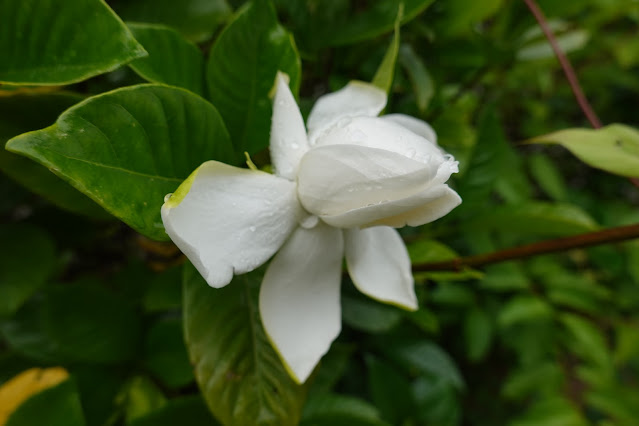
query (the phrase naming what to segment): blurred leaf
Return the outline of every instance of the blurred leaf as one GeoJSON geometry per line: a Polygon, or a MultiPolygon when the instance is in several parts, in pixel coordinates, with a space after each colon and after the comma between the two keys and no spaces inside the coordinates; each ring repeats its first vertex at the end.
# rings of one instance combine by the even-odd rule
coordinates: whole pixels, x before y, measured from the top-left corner
{"type": "Polygon", "coordinates": [[[639,131],[631,127],[621,124],[612,124],[596,130],[578,128],[562,130],[530,139],[527,143],[558,143],[569,150],[582,161],[591,166],[611,173],[629,177],[639,177],[639,131]]]}
{"type": "Polygon", "coordinates": [[[416,54],[411,45],[405,43],[400,46],[399,53],[399,59],[400,63],[405,70],[411,82],[413,90],[415,94],[417,106],[420,112],[424,113],[428,107],[435,91],[432,78],[421,57],[416,54]]]}
{"type": "MultiPolygon", "coordinates": [[[[0,169],[8,176],[28,189],[63,209],[79,214],[102,219],[112,217],[99,206],[87,197],[59,178],[46,168],[21,156],[12,153],[0,148],[0,169]]],[[[0,96],[0,147],[4,148],[6,141],[18,135],[47,126],[57,118],[64,110],[83,99],[81,96],[69,93],[59,92],[47,94],[13,94],[9,96],[0,96]],[[33,111],[39,112],[34,115],[33,111]]]]}
{"type": "Polygon", "coordinates": [[[209,412],[201,396],[199,395],[171,398],[166,404],[156,410],[152,411],[145,415],[137,418],[131,423],[131,426],[213,426],[218,424],[209,412]]]}
{"type": "Polygon", "coordinates": [[[466,313],[464,325],[464,335],[468,359],[474,362],[482,360],[488,352],[492,341],[494,328],[489,315],[487,312],[477,307],[475,307],[466,313]]]}
{"type": "MultiPolygon", "coordinates": [[[[417,264],[444,261],[454,259],[460,256],[452,249],[436,240],[424,239],[420,239],[406,245],[413,265],[417,264]]],[[[414,273],[416,280],[427,279],[431,279],[437,281],[443,281],[464,280],[472,278],[480,278],[484,275],[479,271],[469,268],[460,272],[442,271],[424,271],[414,273]]]]}
{"type": "Polygon", "coordinates": [[[403,24],[413,19],[433,3],[434,0],[394,0],[390,1],[375,2],[363,11],[352,16],[343,16],[345,22],[337,22],[330,26],[325,28],[320,34],[316,34],[316,38],[315,43],[321,47],[351,44],[374,38],[393,29],[398,8],[402,2],[404,6],[404,12],[400,22],[403,24]]]}
{"type": "Polygon", "coordinates": [[[154,312],[170,310],[176,310],[180,308],[182,303],[182,267],[172,267],[155,276],[150,282],[143,297],[142,303],[146,312],[154,312]]]}
{"type": "Polygon", "coordinates": [[[409,340],[401,341],[392,342],[388,347],[382,348],[387,354],[399,364],[408,369],[430,377],[439,378],[459,390],[464,390],[465,384],[460,372],[452,358],[439,346],[431,342],[425,341],[409,340]]]}
{"type": "Polygon", "coordinates": [[[501,327],[509,327],[520,323],[546,321],[552,318],[553,312],[551,306],[541,299],[533,296],[527,296],[521,295],[513,298],[504,305],[499,314],[497,319],[498,323],[501,327]]]}
{"type": "Polygon", "coordinates": [[[182,327],[182,321],[177,318],[166,318],[155,323],[148,332],[145,341],[145,365],[164,385],[171,389],[181,387],[191,383],[194,379],[192,368],[189,361],[184,342],[182,327]]]}
{"type": "Polygon", "coordinates": [[[504,0],[486,0],[479,2],[468,0],[448,0],[445,4],[446,16],[439,25],[446,35],[451,36],[456,36],[469,31],[473,28],[473,25],[497,12],[502,4],[504,0]]]}
{"type": "Polygon", "coordinates": [[[114,412],[118,411],[122,408],[116,405],[117,396],[122,387],[125,382],[125,376],[128,372],[122,370],[117,367],[100,367],[88,364],[86,365],[75,365],[73,368],[73,378],[77,386],[80,399],[87,425],[105,425],[109,419],[114,416],[114,412]]]}
{"type": "Polygon", "coordinates": [[[51,362],[70,361],[92,363],[115,363],[131,359],[136,355],[140,329],[139,320],[132,307],[124,300],[100,286],[84,283],[49,287],[43,297],[26,305],[10,320],[2,324],[2,331],[10,346],[33,359],[51,362]]]}
{"type": "Polygon", "coordinates": [[[175,190],[184,179],[204,161],[214,159],[229,162],[234,158],[227,132],[215,108],[199,97],[185,90],[157,85],[140,85],[120,89],[90,98],[66,111],[55,124],[45,129],[19,136],[7,142],[7,149],[28,157],[44,165],[69,182],[114,215],[148,237],[161,240],[168,239],[160,219],[160,209],[165,195],[175,190]]]}
{"type": "Polygon", "coordinates": [[[583,359],[592,362],[598,367],[607,373],[612,367],[612,359],[605,339],[601,330],[589,321],[576,315],[565,313],[560,316],[560,320],[574,340],[572,345],[568,346],[573,350],[583,359]]]}
{"type": "Polygon", "coordinates": [[[151,413],[165,406],[168,403],[165,397],[155,384],[145,377],[139,376],[133,378],[127,385],[123,392],[118,398],[123,400],[125,407],[127,424],[131,423],[137,419],[142,418],[151,413]]]}
{"type": "Polygon", "coordinates": [[[427,309],[422,306],[417,311],[407,312],[403,313],[405,317],[417,326],[423,331],[427,333],[437,333],[440,327],[439,322],[437,315],[433,312],[427,309]]]}
{"type": "Polygon", "coordinates": [[[239,11],[212,46],[207,65],[207,80],[210,99],[219,110],[229,131],[237,153],[255,154],[268,146],[271,123],[271,100],[269,96],[275,82],[276,72],[281,71],[289,75],[292,92],[297,94],[301,77],[301,64],[292,36],[278,23],[276,14],[271,4],[263,0],[256,0],[249,3],[239,11]]]}
{"type": "Polygon", "coordinates": [[[398,55],[400,39],[400,24],[403,14],[404,4],[400,2],[394,27],[394,34],[391,43],[384,56],[384,57],[373,78],[372,84],[383,90],[388,94],[389,94],[392,87],[398,55]]]}
{"type": "Polygon", "coordinates": [[[353,344],[343,344],[338,341],[332,344],[329,352],[323,356],[320,363],[321,367],[315,372],[309,390],[309,400],[312,394],[325,393],[330,392],[333,388],[341,379],[348,370],[355,347],[353,344]]]}
{"type": "Polygon", "coordinates": [[[46,417],[46,426],[85,426],[85,422],[80,401],[75,385],[72,380],[66,380],[58,384],[33,395],[18,407],[9,417],[6,423],[2,423],[7,426],[26,426],[41,425],[43,417],[46,417]]]}
{"type": "Polygon", "coordinates": [[[15,223],[0,226],[0,240],[4,246],[11,249],[5,250],[0,259],[0,316],[12,316],[20,307],[37,289],[41,287],[52,274],[55,264],[55,250],[54,245],[48,234],[38,228],[25,224],[15,223]]]}
{"type": "Polygon", "coordinates": [[[0,63],[0,82],[15,84],[66,84],[81,81],[93,76],[110,71],[121,65],[146,54],[141,45],[136,41],[123,23],[103,1],[69,0],[62,2],[54,0],[24,0],[20,1],[3,1],[0,5],[0,49],[3,53],[3,59],[0,63]]]}
{"type": "Polygon", "coordinates": [[[547,361],[542,364],[531,367],[526,367],[511,373],[502,388],[502,394],[507,398],[520,400],[536,394],[555,394],[561,387],[565,379],[560,366],[554,362],[547,361]]]}
{"type": "Polygon", "coordinates": [[[418,415],[423,424],[443,426],[456,426],[460,424],[461,416],[461,409],[457,394],[453,386],[443,377],[420,377],[414,383],[412,391],[418,408],[418,415]]]}
{"type": "Polygon", "coordinates": [[[614,389],[597,387],[586,394],[586,400],[592,407],[609,415],[613,420],[611,424],[623,426],[630,426],[634,425],[639,414],[639,394],[635,388],[629,388],[624,385],[614,389]]]}
{"type": "Polygon", "coordinates": [[[185,267],[184,282],[184,313],[185,335],[191,362],[195,369],[195,375],[209,408],[219,421],[228,425],[293,425],[298,423],[307,387],[296,385],[290,377],[266,337],[258,313],[257,292],[262,276],[260,271],[235,277],[229,285],[221,289],[211,289],[191,264],[185,267]]]}
{"type": "Polygon", "coordinates": [[[467,221],[463,226],[470,230],[484,230],[488,229],[507,233],[512,232],[522,235],[539,235],[558,236],[571,235],[593,231],[598,228],[596,222],[585,212],[577,206],[569,204],[554,204],[543,202],[532,201],[530,202],[496,207],[486,214],[467,221]]]}
{"type": "Polygon", "coordinates": [[[518,262],[505,262],[494,265],[490,265],[486,267],[486,272],[480,283],[481,288],[487,289],[493,291],[504,292],[528,289],[530,286],[530,280],[518,262]]]}
{"type": "Polygon", "coordinates": [[[548,426],[586,426],[590,424],[583,419],[579,409],[570,402],[562,397],[553,397],[537,402],[523,415],[516,420],[509,423],[509,426],[537,426],[541,425],[548,426]]]}
{"type": "Polygon", "coordinates": [[[562,176],[555,164],[546,156],[542,154],[533,154],[529,159],[529,164],[530,170],[537,183],[547,195],[556,201],[564,201],[566,198],[567,190],[562,176]]]}
{"type": "Polygon", "coordinates": [[[368,370],[369,387],[372,400],[376,408],[380,411],[382,418],[392,424],[402,424],[406,419],[410,417],[414,407],[410,390],[410,383],[408,378],[398,372],[386,362],[377,359],[372,356],[367,356],[365,360],[368,370]]]}
{"type": "Polygon", "coordinates": [[[402,317],[402,313],[398,308],[365,298],[358,298],[346,296],[342,296],[341,302],[342,306],[342,317],[344,322],[353,328],[371,333],[382,333],[390,331],[401,322],[402,317]]]}
{"type": "Polygon", "coordinates": [[[472,305],[475,301],[475,295],[473,291],[464,284],[448,283],[443,282],[439,284],[431,293],[430,297],[433,303],[450,306],[465,307],[472,305]]]}
{"type": "Polygon", "coordinates": [[[355,397],[328,393],[315,395],[309,399],[305,405],[302,420],[299,426],[383,426],[388,424],[381,419],[377,408],[365,401],[355,397]]]}
{"type": "Polygon", "coordinates": [[[187,89],[199,95],[203,95],[203,88],[204,60],[201,52],[196,45],[186,40],[177,32],[170,28],[155,24],[127,23],[135,38],[144,46],[149,56],[132,61],[129,65],[135,72],[148,81],[156,83],[162,83],[187,89]]]}
{"type": "Polygon", "coordinates": [[[226,0],[182,0],[178,2],[171,0],[138,0],[134,1],[121,0],[112,2],[115,10],[125,21],[132,21],[163,24],[176,29],[193,42],[202,42],[208,39],[213,35],[217,28],[231,14],[231,9],[226,0]]]}
{"type": "MultiPolygon", "coordinates": [[[[517,61],[527,61],[554,58],[555,54],[547,40],[541,40],[523,46],[516,54],[517,61]]],[[[562,52],[567,54],[584,48],[589,40],[589,33],[584,30],[574,30],[556,36],[557,43],[562,52]]]]}
{"type": "Polygon", "coordinates": [[[48,369],[31,368],[16,375],[0,387],[0,424],[4,425],[7,420],[14,411],[24,402],[34,395],[44,390],[55,386],[68,379],[69,376],[66,370],[60,367],[46,368],[48,369]]]}

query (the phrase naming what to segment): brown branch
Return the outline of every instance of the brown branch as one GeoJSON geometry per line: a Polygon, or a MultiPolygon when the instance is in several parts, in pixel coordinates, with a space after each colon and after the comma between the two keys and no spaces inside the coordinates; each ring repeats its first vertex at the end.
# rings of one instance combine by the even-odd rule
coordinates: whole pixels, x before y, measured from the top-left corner
{"type": "Polygon", "coordinates": [[[413,272],[436,271],[460,271],[466,268],[478,267],[510,260],[519,259],[566,250],[587,247],[601,244],[617,242],[639,238],[639,224],[617,227],[595,232],[569,237],[548,240],[485,254],[457,258],[445,261],[413,265],[413,272]]]}
{"type": "Polygon", "coordinates": [[[524,0],[524,1],[534,16],[549,42],[556,56],[559,61],[576,99],[581,109],[593,128],[601,128],[602,124],[590,105],[582,90],[577,77],[571,64],[559,46],[553,33],[549,26],[543,13],[534,0],[524,0]]]}

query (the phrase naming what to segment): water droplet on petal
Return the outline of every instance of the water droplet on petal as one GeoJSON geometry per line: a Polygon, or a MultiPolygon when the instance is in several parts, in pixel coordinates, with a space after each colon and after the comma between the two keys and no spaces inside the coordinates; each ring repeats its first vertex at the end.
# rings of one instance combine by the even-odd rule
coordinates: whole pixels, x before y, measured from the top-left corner
{"type": "Polygon", "coordinates": [[[299,149],[299,144],[295,143],[291,143],[290,146],[291,148],[296,150],[299,149]]]}
{"type": "Polygon", "coordinates": [[[170,194],[165,195],[164,200],[165,203],[169,201],[169,200],[173,194],[172,193],[168,193],[170,194]]]}
{"type": "Polygon", "coordinates": [[[351,135],[351,138],[353,142],[362,142],[360,143],[366,142],[367,138],[367,136],[363,131],[356,129],[358,130],[353,131],[351,135]]]}
{"type": "Polygon", "coordinates": [[[256,227],[254,226],[250,226],[249,229],[251,232],[255,232],[256,231],[256,227]]]}
{"type": "Polygon", "coordinates": [[[412,159],[415,158],[415,157],[417,153],[415,148],[409,148],[406,152],[406,154],[405,154],[407,157],[412,159]]]}
{"type": "Polygon", "coordinates": [[[302,227],[306,229],[311,229],[315,227],[318,223],[319,222],[319,218],[314,215],[310,215],[301,220],[300,225],[302,227]]]}

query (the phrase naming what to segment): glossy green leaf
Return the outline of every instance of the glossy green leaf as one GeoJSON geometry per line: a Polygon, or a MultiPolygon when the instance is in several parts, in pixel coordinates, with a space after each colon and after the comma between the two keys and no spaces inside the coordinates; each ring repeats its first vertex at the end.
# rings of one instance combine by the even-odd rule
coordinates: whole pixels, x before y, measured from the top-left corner
{"type": "Polygon", "coordinates": [[[350,44],[359,42],[373,38],[393,29],[399,6],[402,2],[404,6],[404,11],[401,23],[405,23],[413,19],[433,3],[433,0],[393,0],[391,1],[381,1],[372,3],[370,7],[359,13],[349,16],[343,16],[343,22],[336,22],[324,29],[324,31],[316,35],[317,40],[316,43],[321,46],[333,46],[350,44]]]}
{"type": "Polygon", "coordinates": [[[288,74],[293,93],[297,92],[301,79],[300,60],[292,36],[279,24],[273,7],[266,0],[257,0],[242,8],[221,34],[212,47],[207,66],[207,82],[210,99],[219,110],[228,129],[237,152],[257,153],[268,146],[271,122],[271,103],[270,94],[275,82],[275,77],[278,70],[288,74]]]}
{"type": "Polygon", "coordinates": [[[205,403],[200,395],[173,398],[160,408],[136,419],[129,424],[132,426],[214,426],[218,424],[211,415],[208,410],[205,403]]]}
{"type": "Polygon", "coordinates": [[[463,226],[473,230],[484,230],[489,229],[504,232],[514,232],[524,235],[543,235],[560,236],[577,234],[596,230],[598,226],[594,220],[584,211],[578,207],[570,204],[554,204],[542,202],[528,202],[515,205],[502,206],[494,208],[491,212],[468,221],[463,226]]]}
{"type": "Polygon", "coordinates": [[[22,403],[8,418],[4,426],[30,426],[43,424],[43,413],[46,413],[46,426],[85,426],[85,422],[79,397],[75,384],[69,379],[55,386],[42,391],[32,396],[22,403]]]}
{"type": "Polygon", "coordinates": [[[163,83],[184,88],[198,94],[203,94],[204,63],[203,55],[196,45],[183,38],[177,31],[165,26],[155,24],[127,23],[135,38],[144,46],[149,56],[132,61],[129,66],[142,77],[148,81],[156,83],[163,83]]]}
{"type": "Polygon", "coordinates": [[[0,226],[0,240],[6,249],[0,257],[0,316],[11,316],[51,275],[55,265],[55,250],[53,242],[46,232],[27,224],[12,223],[0,226]]]}
{"type": "Polygon", "coordinates": [[[55,120],[64,110],[81,101],[83,97],[71,93],[60,92],[47,94],[29,93],[6,96],[0,96],[0,153],[0,170],[8,176],[28,189],[59,207],[71,212],[95,218],[107,218],[112,217],[90,199],[56,176],[48,169],[19,155],[14,154],[4,149],[5,143],[11,138],[26,132],[45,127],[55,120]]]}
{"type": "Polygon", "coordinates": [[[179,31],[190,40],[194,42],[202,42],[210,38],[221,23],[228,18],[231,12],[231,8],[226,0],[181,0],[177,2],[173,0],[114,0],[110,2],[114,9],[124,20],[129,21],[163,24],[171,27],[179,31]]]}
{"type": "Polygon", "coordinates": [[[16,84],[66,84],[83,80],[96,75],[110,71],[134,59],[146,55],[145,50],[136,41],[117,15],[101,0],[23,0],[0,2],[0,49],[2,56],[0,63],[0,82],[16,84]]]}
{"type": "Polygon", "coordinates": [[[139,85],[120,89],[90,98],[68,110],[50,127],[16,137],[7,143],[7,149],[28,157],[44,165],[136,230],[151,238],[162,240],[168,240],[160,218],[160,209],[165,195],[174,191],[185,178],[204,161],[214,159],[229,163],[234,157],[226,130],[216,109],[201,98],[185,90],[157,85],[139,85]]]}
{"type": "Polygon", "coordinates": [[[629,177],[639,177],[639,131],[634,128],[621,124],[612,124],[596,130],[578,128],[562,130],[533,138],[527,142],[531,143],[560,144],[569,150],[582,161],[591,166],[616,174],[629,177]]]}
{"type": "Polygon", "coordinates": [[[210,288],[190,263],[185,269],[184,280],[184,316],[185,336],[191,362],[195,369],[195,375],[204,397],[211,411],[225,425],[293,425],[298,424],[307,387],[294,384],[264,333],[258,311],[258,288],[262,276],[259,271],[237,277],[226,287],[219,289],[210,288]]]}
{"type": "Polygon", "coordinates": [[[300,426],[385,426],[389,424],[381,419],[379,411],[367,402],[358,398],[351,396],[328,393],[322,393],[309,398],[308,402],[305,406],[302,420],[300,426]]]}
{"type": "Polygon", "coordinates": [[[149,330],[145,340],[145,365],[163,384],[169,388],[178,388],[186,385],[190,383],[194,380],[192,368],[189,361],[184,342],[181,319],[175,318],[161,320],[154,324],[149,330]]]}
{"type": "Polygon", "coordinates": [[[432,78],[421,57],[417,55],[411,45],[407,44],[401,44],[399,51],[399,61],[411,82],[415,97],[415,101],[420,112],[422,113],[426,111],[434,94],[434,84],[432,78]]]}
{"type": "Polygon", "coordinates": [[[391,43],[384,56],[384,57],[373,78],[372,84],[383,90],[389,95],[392,85],[398,56],[400,39],[400,26],[404,8],[404,4],[400,3],[398,8],[397,15],[394,26],[394,34],[391,43]]]}

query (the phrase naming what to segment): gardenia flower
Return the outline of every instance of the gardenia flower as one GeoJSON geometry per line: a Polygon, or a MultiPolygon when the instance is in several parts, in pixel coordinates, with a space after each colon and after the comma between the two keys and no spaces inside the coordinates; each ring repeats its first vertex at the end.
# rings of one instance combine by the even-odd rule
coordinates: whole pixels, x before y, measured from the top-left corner
{"type": "Polygon", "coordinates": [[[343,257],[352,281],[361,292],[375,299],[411,310],[418,309],[407,248],[395,228],[422,225],[444,216],[461,202],[459,195],[445,184],[451,174],[458,171],[458,163],[437,146],[435,133],[426,122],[402,115],[377,116],[386,105],[386,93],[370,84],[353,81],[340,91],[320,97],[311,112],[306,127],[284,74],[277,75],[270,140],[270,151],[275,174],[235,167],[215,161],[203,163],[162,206],[162,217],[167,233],[212,287],[219,288],[228,284],[234,276],[254,270],[274,256],[264,275],[259,298],[259,309],[265,330],[292,377],[299,383],[304,382],[341,330],[340,287],[343,257]]]}

